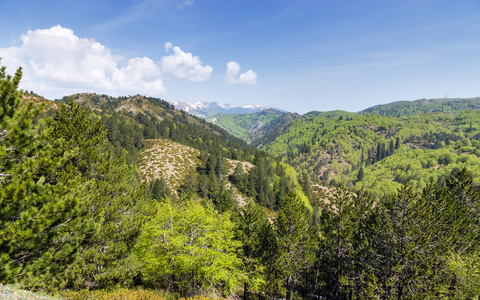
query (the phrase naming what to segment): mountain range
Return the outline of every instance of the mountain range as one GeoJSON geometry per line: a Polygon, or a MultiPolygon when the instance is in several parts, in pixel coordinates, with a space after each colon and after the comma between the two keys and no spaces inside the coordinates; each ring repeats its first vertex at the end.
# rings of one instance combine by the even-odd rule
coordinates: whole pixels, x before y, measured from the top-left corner
{"type": "MultiPolygon", "coordinates": [[[[374,107],[355,113],[338,110],[326,112],[313,111],[303,115],[283,112],[258,106],[237,107],[218,103],[198,103],[187,107],[213,112],[214,108],[231,112],[237,109],[245,111],[261,110],[255,113],[217,114],[208,118],[197,117],[180,108],[179,103],[170,103],[161,99],[138,96],[113,98],[109,96],[83,93],[67,97],[95,111],[103,111],[104,124],[112,142],[124,148],[130,161],[137,161],[147,139],[167,138],[177,143],[208,153],[220,153],[224,158],[253,163],[257,149],[265,151],[272,157],[281,158],[296,169],[296,174],[307,174],[313,184],[330,185],[345,181],[351,188],[367,188],[376,195],[383,195],[385,191],[392,192],[405,182],[410,181],[413,186],[419,189],[423,187],[430,177],[441,181],[455,168],[466,165],[475,175],[480,174],[478,169],[480,153],[480,113],[480,98],[454,99],[423,99],[415,101],[400,101],[374,107]],[[119,113],[115,121],[108,116],[119,113]]],[[[181,171],[175,184],[167,182],[173,190],[177,190],[187,174],[181,171]]],[[[54,107],[58,101],[48,101],[54,107]]],[[[236,163],[230,163],[231,172],[236,163]]],[[[165,157],[163,153],[154,157],[165,157]]],[[[158,164],[168,165],[163,161],[158,164]]]]}
{"type": "Polygon", "coordinates": [[[169,101],[177,109],[182,110],[190,114],[194,115],[198,117],[206,118],[214,115],[221,114],[236,114],[255,113],[260,112],[267,109],[274,109],[279,111],[283,110],[263,105],[244,105],[238,106],[217,102],[206,102],[200,101],[192,103],[183,102],[169,101]]]}

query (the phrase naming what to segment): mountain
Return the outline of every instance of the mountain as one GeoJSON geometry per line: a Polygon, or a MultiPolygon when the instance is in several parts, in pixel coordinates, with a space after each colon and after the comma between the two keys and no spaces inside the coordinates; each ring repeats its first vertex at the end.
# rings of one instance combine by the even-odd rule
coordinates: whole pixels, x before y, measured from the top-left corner
{"type": "Polygon", "coordinates": [[[264,114],[252,113],[244,113],[231,116],[220,114],[207,118],[207,120],[220,126],[235,136],[243,139],[250,143],[258,146],[267,144],[272,141],[287,128],[292,124],[292,121],[301,118],[312,118],[323,117],[328,119],[341,118],[351,118],[360,115],[367,115],[371,114],[384,116],[401,117],[429,113],[441,112],[445,113],[458,111],[475,110],[480,109],[480,97],[474,98],[460,98],[450,99],[446,98],[434,99],[423,99],[412,101],[398,101],[386,104],[374,106],[358,112],[349,112],[341,110],[325,111],[312,111],[307,113],[302,116],[295,114],[272,114],[266,119],[264,114]],[[275,122],[270,122],[274,120],[278,120],[275,122]]]}
{"type": "Polygon", "coordinates": [[[269,127],[267,125],[286,114],[280,111],[272,109],[265,109],[260,112],[239,114],[219,114],[206,118],[207,121],[217,125],[225,129],[233,135],[242,139],[250,143],[255,140],[262,137],[269,132],[269,127]]]}
{"type": "MultiPolygon", "coordinates": [[[[268,106],[262,105],[247,105],[237,106],[216,102],[200,102],[191,103],[170,101],[171,104],[175,106],[176,109],[182,110],[196,116],[204,118],[219,114],[235,114],[256,113],[268,109],[272,109],[273,108],[268,106]]],[[[278,109],[274,108],[273,109],[280,111],[282,111],[278,109]]]]}
{"type": "Polygon", "coordinates": [[[475,110],[480,109],[480,97],[476,97],[474,98],[448,98],[426,99],[421,99],[413,101],[398,101],[387,104],[374,106],[361,111],[362,114],[374,114],[397,117],[414,115],[426,113],[463,111],[468,110],[475,110]]]}
{"type": "MultiPolygon", "coordinates": [[[[235,202],[240,203],[256,202],[268,209],[277,209],[280,201],[287,191],[293,191],[310,207],[309,199],[305,196],[294,169],[290,166],[248,144],[243,140],[233,136],[221,127],[176,108],[170,103],[161,99],[137,95],[130,97],[113,97],[88,93],[82,93],[66,97],[58,102],[72,101],[88,108],[101,119],[107,133],[107,138],[113,146],[117,155],[126,157],[129,163],[138,166],[145,181],[149,182],[160,198],[164,193],[182,198],[190,197],[192,193],[208,199],[221,210],[235,202]]],[[[258,113],[268,119],[269,114],[282,115],[282,112],[266,110],[258,113]]]]}
{"type": "Polygon", "coordinates": [[[377,196],[381,196],[393,193],[406,182],[417,191],[425,187],[431,178],[436,182],[440,183],[454,170],[466,167],[472,172],[475,184],[480,185],[480,111],[473,110],[456,112],[415,115],[403,117],[389,117],[372,114],[333,118],[319,117],[303,117],[288,124],[279,133],[258,146],[270,154],[279,156],[296,168],[297,172],[307,172],[311,179],[320,183],[334,185],[343,182],[353,189],[366,189],[377,196]]]}
{"type": "MultiPolygon", "coordinates": [[[[136,162],[147,140],[166,139],[198,150],[205,157],[212,155],[234,160],[253,163],[255,159],[261,156],[253,146],[265,151],[272,157],[278,157],[295,167],[297,175],[306,172],[313,181],[325,185],[345,182],[352,188],[367,188],[378,196],[393,192],[404,182],[409,181],[416,188],[421,189],[429,177],[440,180],[461,164],[468,165],[475,176],[480,162],[480,136],[476,124],[480,124],[480,114],[476,111],[479,98],[446,100],[442,99],[421,100],[410,102],[397,102],[371,108],[358,113],[340,111],[322,112],[311,112],[302,116],[297,114],[285,113],[270,109],[248,114],[219,114],[206,120],[177,109],[171,104],[161,99],[139,96],[114,98],[105,95],[87,94],[78,94],[67,97],[101,114],[111,142],[126,151],[129,161],[136,162]],[[434,109],[442,109],[439,113],[396,117],[379,116],[379,112],[392,115],[397,108],[403,108],[397,114],[417,114],[434,109]],[[451,110],[474,109],[470,111],[447,112],[451,110]],[[246,140],[253,145],[248,146],[246,140]]],[[[264,202],[266,206],[275,207],[275,202],[264,202]]]]}

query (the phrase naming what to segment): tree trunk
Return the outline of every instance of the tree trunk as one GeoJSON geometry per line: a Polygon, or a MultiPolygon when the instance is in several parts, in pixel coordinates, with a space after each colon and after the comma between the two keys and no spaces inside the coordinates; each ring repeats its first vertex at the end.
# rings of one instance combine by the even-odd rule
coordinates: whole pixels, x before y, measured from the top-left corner
{"type": "Polygon", "coordinates": [[[286,280],[286,300],[291,300],[291,276],[288,276],[286,280]]]}

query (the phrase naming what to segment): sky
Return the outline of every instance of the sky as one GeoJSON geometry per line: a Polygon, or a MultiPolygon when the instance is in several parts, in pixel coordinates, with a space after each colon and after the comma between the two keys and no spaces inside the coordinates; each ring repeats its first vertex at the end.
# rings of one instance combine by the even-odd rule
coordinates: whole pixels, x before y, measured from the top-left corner
{"type": "Polygon", "coordinates": [[[234,105],[261,104],[303,114],[312,111],[344,110],[354,112],[376,105],[395,101],[428,98],[480,97],[480,1],[475,0],[175,0],[0,0],[0,56],[10,75],[21,65],[23,72],[21,88],[54,100],[83,91],[114,96],[145,95],[170,101],[193,102],[221,102],[234,105]]]}

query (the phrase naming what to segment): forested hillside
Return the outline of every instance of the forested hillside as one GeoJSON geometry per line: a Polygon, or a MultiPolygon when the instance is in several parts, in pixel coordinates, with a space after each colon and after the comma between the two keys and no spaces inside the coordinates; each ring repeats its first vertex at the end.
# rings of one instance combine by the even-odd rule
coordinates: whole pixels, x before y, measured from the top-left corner
{"type": "Polygon", "coordinates": [[[445,113],[452,112],[470,110],[476,110],[480,109],[480,100],[479,96],[474,98],[455,98],[423,99],[412,101],[399,101],[383,105],[378,105],[361,111],[362,114],[376,114],[386,116],[392,116],[396,117],[422,114],[426,113],[447,112],[445,113]]]}
{"type": "Polygon", "coordinates": [[[480,113],[475,110],[455,113],[423,115],[397,118],[374,115],[361,115],[349,118],[340,117],[331,119],[323,117],[302,118],[291,125],[285,133],[263,148],[269,153],[281,156],[298,170],[307,171],[311,178],[326,184],[336,184],[342,182],[355,189],[366,188],[375,195],[380,196],[394,192],[403,184],[407,182],[417,191],[425,187],[431,178],[439,183],[454,170],[466,166],[474,175],[475,183],[478,184],[480,147],[479,132],[480,113]]]}
{"type": "Polygon", "coordinates": [[[413,101],[399,101],[368,108],[359,112],[349,112],[340,110],[328,111],[313,111],[301,116],[296,114],[286,113],[277,116],[273,115],[269,117],[276,122],[264,122],[266,113],[254,114],[249,113],[234,115],[217,115],[206,120],[221,126],[234,136],[241,138],[256,145],[265,145],[272,141],[280,134],[296,119],[303,118],[324,117],[328,119],[339,118],[351,118],[358,115],[376,115],[396,117],[402,117],[430,113],[449,113],[454,112],[480,109],[480,98],[461,98],[451,99],[447,98],[437,99],[424,99],[413,101]],[[251,125],[256,124],[262,125],[261,129],[251,125]],[[269,124],[265,126],[262,124],[269,124]]]}
{"type": "Polygon", "coordinates": [[[114,98],[103,95],[79,94],[59,102],[48,101],[18,90],[22,70],[10,76],[3,66],[0,71],[0,279],[1,284],[17,284],[25,288],[55,293],[71,298],[89,299],[99,295],[121,295],[125,298],[175,299],[200,295],[213,298],[241,296],[245,299],[299,298],[332,299],[472,299],[480,292],[479,223],[480,190],[477,183],[480,128],[477,111],[396,118],[372,115],[346,116],[313,116],[302,118],[293,114],[286,114],[272,121],[283,124],[263,137],[267,153],[250,146],[216,126],[177,110],[163,100],[139,96],[114,98]],[[332,185],[321,200],[312,195],[314,188],[311,181],[324,180],[332,185]]]}

